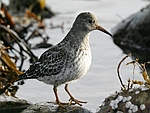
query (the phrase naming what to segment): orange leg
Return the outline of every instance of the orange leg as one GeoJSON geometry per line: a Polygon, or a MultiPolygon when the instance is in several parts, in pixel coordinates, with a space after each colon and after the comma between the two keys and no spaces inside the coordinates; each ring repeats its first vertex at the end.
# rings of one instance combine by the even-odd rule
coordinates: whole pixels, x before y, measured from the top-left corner
{"type": "Polygon", "coordinates": [[[65,85],[65,90],[68,94],[70,97],[69,101],[70,99],[70,104],[77,104],[81,106],[83,105],[79,103],[88,103],[86,102],[80,101],[74,98],[71,94],[68,89],[68,84],[65,85]],[[72,103],[73,100],[75,103],[72,103]]]}
{"type": "Polygon", "coordinates": [[[64,108],[64,105],[69,105],[69,103],[64,103],[60,102],[57,91],[57,87],[54,86],[53,89],[56,99],[56,102],[59,106],[64,108]]]}

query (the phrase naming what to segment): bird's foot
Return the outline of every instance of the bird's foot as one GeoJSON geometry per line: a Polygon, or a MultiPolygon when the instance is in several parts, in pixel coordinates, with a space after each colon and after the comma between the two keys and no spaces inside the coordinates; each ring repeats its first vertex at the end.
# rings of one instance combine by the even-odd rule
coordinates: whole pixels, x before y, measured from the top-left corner
{"type": "Polygon", "coordinates": [[[65,108],[65,105],[69,105],[69,103],[65,103],[58,101],[55,102],[60,106],[60,107],[65,108]]]}
{"type": "Polygon", "coordinates": [[[69,105],[73,105],[77,104],[81,106],[83,105],[80,103],[86,103],[88,102],[84,102],[76,99],[72,97],[72,98],[69,99],[70,103],[69,105]]]}

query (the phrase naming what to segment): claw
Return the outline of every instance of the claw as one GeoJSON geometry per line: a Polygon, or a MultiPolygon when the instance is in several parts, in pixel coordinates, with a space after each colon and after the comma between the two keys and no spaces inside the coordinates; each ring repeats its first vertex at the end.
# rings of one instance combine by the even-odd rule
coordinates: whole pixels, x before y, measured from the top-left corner
{"type": "Polygon", "coordinates": [[[78,100],[74,98],[71,98],[69,99],[70,103],[69,105],[76,104],[80,105],[81,106],[83,105],[80,103],[88,103],[86,102],[85,102],[78,100]],[[74,103],[71,102],[75,101],[74,102],[74,103]]]}
{"type": "Polygon", "coordinates": [[[56,102],[60,107],[65,108],[65,105],[69,105],[69,103],[64,103],[56,100],[56,102]]]}

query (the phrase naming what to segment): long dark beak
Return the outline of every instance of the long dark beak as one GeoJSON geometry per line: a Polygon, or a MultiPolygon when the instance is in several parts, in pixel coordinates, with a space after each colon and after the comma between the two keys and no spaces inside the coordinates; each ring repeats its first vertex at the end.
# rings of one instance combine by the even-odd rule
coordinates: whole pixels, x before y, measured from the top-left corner
{"type": "Polygon", "coordinates": [[[101,31],[111,36],[112,38],[112,34],[109,33],[109,32],[99,25],[97,25],[96,29],[101,31]]]}

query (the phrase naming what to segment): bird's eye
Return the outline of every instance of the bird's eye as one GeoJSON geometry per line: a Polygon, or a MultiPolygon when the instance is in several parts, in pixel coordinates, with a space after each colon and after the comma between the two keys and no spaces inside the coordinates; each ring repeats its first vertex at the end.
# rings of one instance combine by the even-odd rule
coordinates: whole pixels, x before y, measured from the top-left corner
{"type": "Polygon", "coordinates": [[[95,20],[89,20],[89,23],[95,23],[95,20]]]}

